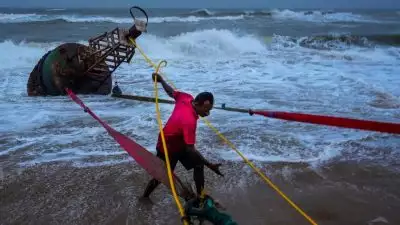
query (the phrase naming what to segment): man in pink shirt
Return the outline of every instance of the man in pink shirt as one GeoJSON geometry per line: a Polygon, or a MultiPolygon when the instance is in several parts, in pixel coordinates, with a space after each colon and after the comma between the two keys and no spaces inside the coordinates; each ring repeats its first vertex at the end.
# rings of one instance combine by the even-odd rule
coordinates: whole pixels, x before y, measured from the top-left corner
{"type": "MultiPolygon", "coordinates": [[[[179,160],[187,170],[194,169],[193,174],[197,193],[200,195],[204,185],[204,165],[208,167],[216,173],[223,176],[219,170],[220,164],[214,164],[207,161],[195,148],[197,121],[199,116],[204,117],[209,115],[214,103],[213,95],[208,92],[203,92],[199,94],[194,98],[189,94],[175,90],[164,81],[160,75],[153,73],[153,81],[157,75],[157,81],[161,83],[165,91],[170,97],[175,99],[175,106],[172,114],[165,125],[163,129],[172,171],[179,160]]],[[[157,179],[152,179],[148,184],[144,192],[143,197],[148,198],[149,196],[160,183],[157,179]]],[[[165,161],[164,151],[160,134],[159,133],[156,148],[158,157],[165,161]]]]}

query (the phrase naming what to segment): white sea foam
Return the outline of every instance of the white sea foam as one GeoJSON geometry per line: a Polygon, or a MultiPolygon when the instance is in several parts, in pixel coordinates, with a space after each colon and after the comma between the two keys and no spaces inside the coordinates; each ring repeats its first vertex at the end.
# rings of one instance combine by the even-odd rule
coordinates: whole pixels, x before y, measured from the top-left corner
{"type": "MultiPolygon", "coordinates": [[[[376,98],[376,90],[395,96],[400,94],[397,90],[400,82],[399,58],[393,54],[394,49],[355,47],[349,50],[335,49],[324,51],[309,49],[296,45],[285,47],[277,36],[274,43],[265,43],[262,38],[247,34],[243,35],[226,30],[211,29],[192,32],[166,38],[145,34],[137,42],[155,62],[165,58],[169,64],[164,70],[170,79],[181,89],[193,94],[206,90],[214,92],[217,104],[226,103],[233,107],[258,108],[331,114],[353,117],[371,117],[384,120],[393,120],[394,111],[387,110],[385,114],[367,104],[376,98]],[[346,54],[351,55],[352,61],[336,56],[346,54]]],[[[56,160],[77,160],[89,157],[100,158],[115,157],[124,153],[104,129],[77,105],[66,97],[45,97],[31,98],[26,96],[26,83],[30,72],[42,55],[59,43],[17,43],[5,41],[0,43],[0,118],[0,134],[9,136],[16,142],[8,141],[0,151],[0,155],[16,154],[20,151],[28,151],[33,158],[28,162],[42,162],[56,160]]],[[[368,137],[368,132],[358,132],[314,125],[293,123],[248,115],[215,110],[210,118],[214,125],[251,160],[266,161],[320,162],[338,156],[343,149],[338,147],[343,140],[360,140],[358,133],[368,137]]],[[[106,96],[79,96],[93,111],[112,126],[153,152],[158,131],[153,104],[117,99],[106,96]]],[[[150,75],[153,71],[138,52],[131,64],[124,64],[115,73],[121,83],[122,90],[127,94],[154,95],[150,75]]],[[[203,123],[199,122],[198,141],[199,149],[207,154],[231,160],[240,160],[236,154],[225,145],[203,123]]],[[[165,123],[172,109],[172,105],[161,105],[162,118],[165,123]]],[[[161,92],[161,97],[166,98],[165,93],[161,92]]]]}

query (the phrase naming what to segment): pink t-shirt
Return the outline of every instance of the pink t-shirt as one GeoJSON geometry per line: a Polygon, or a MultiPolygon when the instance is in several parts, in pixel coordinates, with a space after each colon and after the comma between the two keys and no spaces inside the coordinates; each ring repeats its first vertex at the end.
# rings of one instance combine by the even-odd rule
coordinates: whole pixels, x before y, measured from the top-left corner
{"type": "MultiPolygon", "coordinates": [[[[169,153],[178,152],[184,149],[187,144],[193,145],[196,141],[196,133],[198,116],[193,108],[191,103],[194,98],[189,94],[184,92],[174,91],[173,96],[175,100],[175,106],[173,111],[171,115],[163,129],[167,147],[169,153]]],[[[162,152],[164,152],[160,133],[158,137],[157,148],[162,152]]]]}

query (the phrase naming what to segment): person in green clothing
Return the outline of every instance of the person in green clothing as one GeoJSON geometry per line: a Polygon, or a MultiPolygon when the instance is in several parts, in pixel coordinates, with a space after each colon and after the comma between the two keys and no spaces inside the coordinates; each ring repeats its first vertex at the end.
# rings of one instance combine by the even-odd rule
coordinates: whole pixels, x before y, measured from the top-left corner
{"type": "Polygon", "coordinates": [[[231,217],[231,216],[225,213],[219,211],[217,208],[221,208],[221,207],[210,195],[205,195],[203,199],[199,197],[193,198],[187,201],[185,205],[185,210],[186,218],[190,218],[195,217],[202,223],[203,220],[209,221],[214,225],[239,225],[231,217]]]}

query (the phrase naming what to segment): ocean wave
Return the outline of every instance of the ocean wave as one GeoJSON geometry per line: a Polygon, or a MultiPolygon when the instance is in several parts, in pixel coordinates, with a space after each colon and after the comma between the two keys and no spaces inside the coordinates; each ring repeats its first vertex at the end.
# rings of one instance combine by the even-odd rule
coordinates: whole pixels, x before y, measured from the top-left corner
{"type": "Polygon", "coordinates": [[[40,15],[34,14],[23,14],[5,13],[0,13],[0,23],[13,23],[26,22],[39,21],[43,21],[42,17],[40,15]]]}
{"type": "MultiPolygon", "coordinates": [[[[321,50],[329,50],[334,49],[338,50],[343,49],[347,49],[351,48],[355,46],[360,47],[372,48],[377,45],[396,46],[400,46],[400,34],[391,34],[389,35],[323,35],[315,36],[297,37],[293,37],[277,38],[279,40],[296,44],[303,47],[321,50]]],[[[283,37],[281,36],[277,35],[277,37],[283,37]]]]}
{"type": "MultiPolygon", "coordinates": [[[[259,37],[252,35],[242,35],[226,30],[211,29],[184,33],[179,35],[165,38],[145,33],[137,41],[145,52],[151,56],[159,57],[160,55],[169,58],[192,57],[205,57],[209,58],[210,55],[215,55],[228,56],[244,54],[258,53],[266,51],[264,42],[259,37]]],[[[8,67],[12,65],[11,61],[22,62],[26,60],[32,60],[32,57],[39,59],[42,54],[61,43],[34,43],[20,42],[16,43],[10,40],[0,42],[0,61],[7,62],[11,64],[5,63],[2,67],[8,67]],[[15,57],[10,57],[9,52],[15,53],[15,57]],[[21,57],[21,52],[25,53],[21,57]]],[[[82,44],[87,44],[87,40],[78,42],[82,44]]]]}
{"type": "MultiPolygon", "coordinates": [[[[274,55],[290,54],[294,50],[300,54],[305,54],[304,57],[299,56],[301,60],[306,60],[307,56],[320,60],[326,60],[333,59],[344,60],[395,63],[400,59],[400,48],[396,47],[381,47],[372,45],[369,39],[361,37],[358,39],[353,36],[347,37],[322,36],[320,37],[297,37],[281,36],[277,35],[272,37],[272,41],[267,41],[260,36],[249,34],[241,34],[227,30],[209,29],[184,33],[170,37],[164,37],[148,34],[144,34],[137,42],[149,57],[155,59],[180,60],[185,59],[190,60],[222,58],[229,59],[241,57],[251,57],[255,55],[262,57],[267,57],[274,55]]],[[[3,63],[0,67],[0,69],[4,69],[19,68],[35,64],[41,56],[61,43],[62,42],[43,43],[15,42],[8,40],[0,43],[0,59],[3,63]]],[[[134,59],[142,60],[138,52],[134,59]]],[[[77,43],[87,44],[87,41],[82,40],[77,43]]]]}
{"type": "Polygon", "coordinates": [[[54,11],[64,11],[67,9],[63,8],[54,8],[52,9],[48,9],[45,11],[51,11],[49,12],[54,11]]]}
{"type": "Polygon", "coordinates": [[[138,41],[146,51],[155,56],[163,55],[170,58],[181,57],[193,57],[210,58],[210,56],[225,56],[223,57],[239,56],[242,54],[252,54],[261,53],[266,51],[266,46],[262,39],[254,35],[248,34],[243,35],[224,29],[209,29],[182,33],[178,35],[166,38],[152,35],[147,35],[138,41]]]}
{"type": "MultiPolygon", "coordinates": [[[[0,63],[1,61],[0,69],[7,69],[24,67],[28,65],[36,64],[39,59],[48,51],[56,47],[63,42],[40,43],[32,42],[15,42],[11,40],[7,40],[0,43],[0,63]]],[[[82,44],[87,44],[87,41],[78,41],[82,44]]]]}
{"type": "Polygon", "coordinates": [[[344,12],[322,11],[298,11],[298,12],[290,10],[284,9],[286,10],[275,10],[271,11],[274,18],[279,19],[288,19],[304,21],[313,22],[368,22],[372,23],[381,22],[362,15],[356,14],[349,12],[344,12]]]}
{"type": "Polygon", "coordinates": [[[188,16],[207,17],[218,17],[237,16],[249,16],[247,17],[256,16],[271,16],[273,12],[267,11],[263,11],[265,10],[259,11],[248,10],[242,11],[212,11],[208,9],[197,9],[199,10],[194,10],[188,13],[183,14],[183,15],[188,16]]]}
{"type": "MultiPolygon", "coordinates": [[[[339,36],[334,35],[295,37],[275,35],[271,38],[266,39],[266,42],[270,44],[272,50],[281,51],[296,52],[296,54],[304,54],[304,58],[311,57],[313,61],[318,62],[335,60],[344,61],[357,61],[361,63],[370,62],[368,63],[387,64],[397,64],[400,59],[400,48],[393,46],[379,44],[374,42],[366,37],[360,36],[345,35],[339,36]]],[[[373,39],[374,35],[370,37],[373,39]]]]}
{"type": "Polygon", "coordinates": [[[289,19],[294,20],[314,22],[371,22],[375,23],[380,21],[375,20],[366,16],[349,12],[320,11],[317,10],[313,11],[295,11],[286,9],[280,10],[255,10],[233,11],[212,11],[208,9],[198,9],[185,14],[185,16],[210,17],[236,16],[251,17],[269,17],[273,19],[280,20],[285,20],[289,19]]]}
{"type": "MultiPolygon", "coordinates": [[[[363,22],[378,23],[382,22],[366,16],[349,12],[317,11],[294,11],[286,9],[282,10],[254,10],[232,11],[212,11],[208,9],[200,9],[172,16],[162,17],[149,17],[149,23],[178,22],[197,22],[207,20],[237,20],[256,17],[266,17],[277,20],[294,20],[314,22],[363,22]]],[[[38,22],[58,20],[63,20],[66,22],[100,22],[123,23],[132,23],[132,19],[129,17],[119,17],[100,15],[85,15],[63,14],[35,14],[36,13],[24,14],[0,13],[0,23],[21,23],[38,22]]],[[[62,13],[63,9],[52,9],[52,11],[59,11],[62,13]]]]}
{"type": "Polygon", "coordinates": [[[189,15],[198,16],[214,16],[215,14],[215,12],[213,12],[207,9],[200,9],[196,10],[189,12],[189,15]]]}
{"type": "MultiPolygon", "coordinates": [[[[128,17],[119,17],[99,16],[69,15],[57,15],[35,14],[20,14],[0,13],[0,23],[21,23],[44,22],[60,20],[66,22],[70,22],[74,23],[78,22],[85,23],[99,22],[122,23],[131,23],[133,22],[132,18],[128,17]]],[[[177,16],[163,17],[149,17],[149,23],[179,22],[198,22],[204,20],[236,20],[243,19],[243,16],[237,15],[239,16],[233,16],[211,17],[207,18],[203,17],[191,16],[181,17],[177,16]]]]}
{"type": "MultiPolygon", "coordinates": [[[[313,36],[295,37],[275,35],[271,38],[267,38],[251,34],[242,34],[228,30],[222,29],[209,29],[182,33],[178,35],[170,37],[161,37],[147,33],[142,35],[138,42],[144,50],[149,54],[157,57],[161,55],[168,58],[193,57],[205,57],[222,55],[225,56],[233,56],[243,54],[258,54],[267,52],[271,44],[277,46],[290,47],[299,46],[305,48],[320,50],[344,50],[365,48],[374,50],[379,45],[391,45],[400,46],[400,34],[392,35],[371,35],[367,36],[347,35],[329,35],[313,36]]],[[[20,52],[24,52],[24,55],[31,55],[37,57],[61,43],[32,43],[22,42],[16,43],[10,40],[8,40],[0,43],[0,60],[4,62],[12,61],[19,62],[24,62],[23,57],[21,58],[20,52]],[[10,52],[15,54],[15,58],[10,57],[10,52]],[[42,49],[39,51],[35,50],[42,49]]],[[[377,48],[376,50],[384,51],[387,57],[394,58],[400,57],[397,47],[383,49],[377,48]]],[[[88,42],[83,40],[78,42],[84,45],[88,42]]],[[[13,64],[4,63],[7,68],[13,64]]]]}

